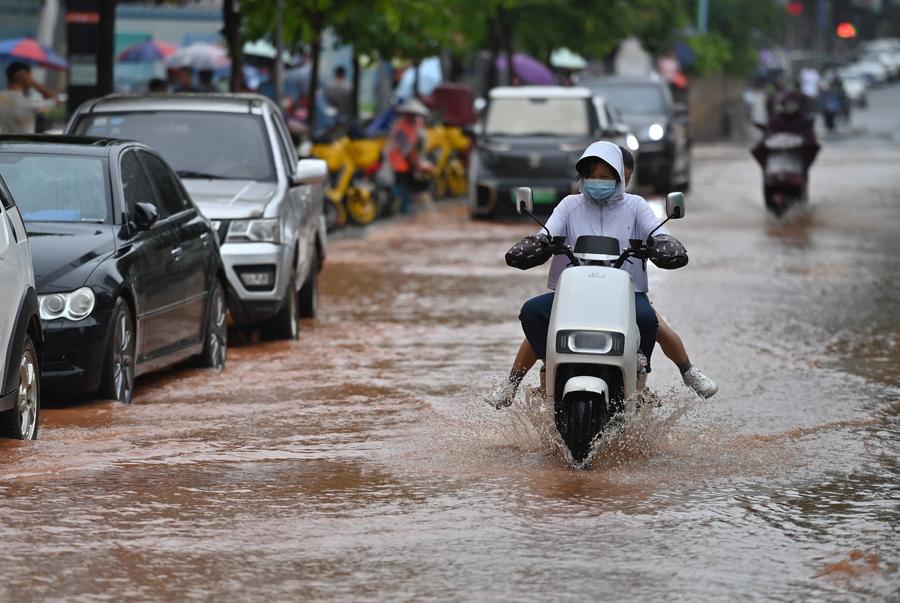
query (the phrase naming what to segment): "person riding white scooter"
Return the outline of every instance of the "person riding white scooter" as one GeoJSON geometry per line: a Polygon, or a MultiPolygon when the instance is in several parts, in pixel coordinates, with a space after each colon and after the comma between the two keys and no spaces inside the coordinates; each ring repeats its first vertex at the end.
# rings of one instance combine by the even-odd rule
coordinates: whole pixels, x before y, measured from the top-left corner
{"type": "MultiPolygon", "coordinates": [[[[546,225],[547,234],[528,235],[511,249],[506,255],[507,264],[523,270],[545,263],[559,249],[552,237],[560,238],[570,249],[575,247],[579,237],[587,235],[611,237],[619,241],[620,249],[628,249],[634,239],[654,244],[646,250],[646,258],[639,261],[630,260],[620,267],[629,273],[634,284],[635,317],[640,334],[640,350],[645,360],[644,372],[650,372],[650,359],[655,342],[658,324],[656,315],[647,297],[648,283],[644,259],[649,259],[660,267],[669,269],[681,267],[687,263],[687,254],[680,242],[667,234],[651,235],[661,224],[646,201],[635,195],[624,195],[624,169],[621,151],[617,144],[601,141],[589,145],[575,166],[582,184],[582,193],[565,197],[554,210],[546,225]]],[[[487,401],[497,408],[510,405],[521,381],[538,359],[545,360],[547,353],[547,335],[555,293],[549,292],[528,300],[522,307],[520,318],[526,338],[520,347],[507,381],[489,395],[487,401]]],[[[555,289],[561,273],[571,262],[565,255],[556,255],[551,266],[548,288],[555,289]]]]}

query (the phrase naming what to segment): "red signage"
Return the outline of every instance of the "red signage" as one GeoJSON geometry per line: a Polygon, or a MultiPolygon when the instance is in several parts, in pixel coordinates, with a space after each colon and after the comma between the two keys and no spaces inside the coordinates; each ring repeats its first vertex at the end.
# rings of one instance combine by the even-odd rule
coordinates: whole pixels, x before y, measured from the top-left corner
{"type": "Polygon", "coordinates": [[[82,12],[72,11],[66,13],[65,18],[66,23],[85,24],[98,24],[100,20],[100,15],[96,12],[82,12]]]}

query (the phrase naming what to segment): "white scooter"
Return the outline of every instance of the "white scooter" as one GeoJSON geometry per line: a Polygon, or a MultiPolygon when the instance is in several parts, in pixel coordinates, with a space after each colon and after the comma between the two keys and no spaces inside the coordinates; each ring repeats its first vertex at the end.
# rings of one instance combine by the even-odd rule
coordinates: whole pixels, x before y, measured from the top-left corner
{"type": "MultiPolygon", "coordinates": [[[[547,231],[553,240],[554,255],[566,255],[573,265],[561,273],[556,290],[549,325],[545,365],[546,374],[544,394],[546,400],[554,405],[556,426],[576,465],[587,459],[594,441],[606,428],[617,413],[630,409],[625,406],[643,386],[644,373],[639,350],[640,336],[636,321],[634,285],[628,272],[618,269],[631,258],[641,261],[647,257],[647,241],[631,239],[629,248],[621,252],[618,239],[601,236],[583,236],[578,238],[574,251],[564,244],[564,237],[554,237],[547,231]]],[[[516,189],[517,211],[528,215],[546,230],[545,226],[533,213],[532,189],[523,187],[516,189]]],[[[666,220],[683,218],[685,214],[684,193],[672,192],[666,198],[666,220]]]]}

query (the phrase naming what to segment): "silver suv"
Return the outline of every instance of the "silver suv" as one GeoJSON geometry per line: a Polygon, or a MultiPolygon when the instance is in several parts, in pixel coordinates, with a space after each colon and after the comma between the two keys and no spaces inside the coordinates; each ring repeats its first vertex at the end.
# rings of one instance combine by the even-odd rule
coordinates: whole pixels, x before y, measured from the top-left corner
{"type": "Polygon", "coordinates": [[[325,257],[326,239],[323,211],[323,185],[328,175],[324,161],[311,159],[299,160],[278,107],[269,99],[255,94],[159,94],[140,96],[113,95],[86,102],[74,113],[66,133],[138,140],[156,149],[179,175],[193,200],[216,227],[221,241],[221,253],[229,283],[229,309],[236,325],[261,326],[264,334],[272,338],[297,339],[300,317],[314,317],[317,310],[317,278],[325,257]]]}
{"type": "Polygon", "coordinates": [[[30,247],[23,220],[4,181],[0,177],[0,284],[0,384],[0,428],[5,436],[29,440],[37,438],[40,405],[40,351],[43,341],[30,247]]]}

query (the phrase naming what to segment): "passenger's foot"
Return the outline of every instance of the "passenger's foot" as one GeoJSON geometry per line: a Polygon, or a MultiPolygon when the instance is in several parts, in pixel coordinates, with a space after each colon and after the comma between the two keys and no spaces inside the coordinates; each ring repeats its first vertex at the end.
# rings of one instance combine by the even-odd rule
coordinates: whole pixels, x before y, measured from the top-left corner
{"type": "Polygon", "coordinates": [[[717,393],[718,388],[715,382],[694,366],[685,371],[682,375],[685,384],[692,389],[703,398],[709,398],[717,393]]]}
{"type": "Polygon", "coordinates": [[[485,396],[485,401],[496,409],[507,407],[511,406],[519,384],[506,380],[497,386],[485,396]]]}

